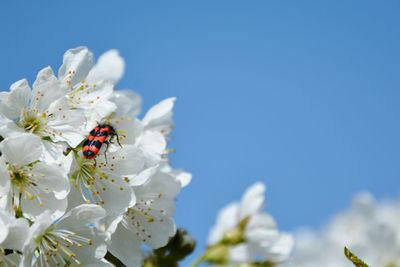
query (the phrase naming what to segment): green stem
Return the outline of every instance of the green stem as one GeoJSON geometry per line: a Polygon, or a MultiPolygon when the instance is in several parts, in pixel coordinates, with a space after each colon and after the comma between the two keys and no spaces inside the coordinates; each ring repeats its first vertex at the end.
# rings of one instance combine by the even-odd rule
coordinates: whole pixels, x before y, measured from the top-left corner
{"type": "Polygon", "coordinates": [[[207,254],[206,252],[203,254],[195,260],[190,264],[190,267],[195,267],[199,266],[205,259],[207,254]]]}

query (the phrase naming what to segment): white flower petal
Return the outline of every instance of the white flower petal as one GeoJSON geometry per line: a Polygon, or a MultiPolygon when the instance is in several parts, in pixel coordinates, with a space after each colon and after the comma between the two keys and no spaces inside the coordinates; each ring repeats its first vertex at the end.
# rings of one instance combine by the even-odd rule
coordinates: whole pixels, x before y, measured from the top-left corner
{"type": "Polygon", "coordinates": [[[23,133],[25,132],[24,129],[21,128],[16,125],[15,122],[6,117],[1,113],[0,114],[0,134],[3,138],[15,136],[17,134],[23,133]]]}
{"type": "Polygon", "coordinates": [[[73,92],[69,94],[69,98],[70,102],[74,108],[78,108],[82,109],[89,110],[93,108],[98,104],[108,100],[112,97],[114,90],[113,84],[108,81],[100,81],[95,84],[89,84],[85,83],[80,85],[75,87],[77,87],[73,92]]]}
{"type": "Polygon", "coordinates": [[[68,199],[68,206],[67,211],[68,211],[74,208],[83,204],[87,204],[82,197],[81,191],[76,186],[72,185],[69,193],[67,197],[68,199]]]}
{"type": "Polygon", "coordinates": [[[8,227],[9,216],[13,216],[1,210],[0,211],[0,246],[1,246],[3,242],[7,237],[9,232],[8,227]]]}
{"type": "MultiPolygon", "coordinates": [[[[60,227],[59,225],[55,226],[59,229],[66,229],[74,232],[80,236],[91,239],[92,244],[90,245],[81,241],[82,247],[73,246],[69,248],[76,256],[82,266],[92,265],[99,262],[103,259],[107,252],[107,246],[105,242],[105,234],[95,228],[91,227],[84,227],[77,231],[72,228],[68,228],[60,227]]],[[[82,224],[78,221],[75,221],[75,224],[82,224]]]]}
{"type": "Polygon", "coordinates": [[[33,166],[32,170],[33,178],[36,178],[39,182],[38,186],[43,190],[53,193],[57,199],[62,199],[66,198],[68,194],[70,189],[70,185],[69,180],[66,174],[63,169],[59,166],[54,164],[46,164],[42,162],[38,162],[33,166]]]}
{"type": "Polygon", "coordinates": [[[52,219],[54,220],[62,216],[65,212],[67,208],[68,203],[66,198],[64,199],[57,199],[53,193],[48,193],[41,191],[41,195],[32,199],[24,193],[21,200],[21,204],[24,216],[32,220],[37,220],[37,217],[45,212],[50,211],[52,219]]]}
{"type": "Polygon", "coordinates": [[[154,106],[147,112],[142,121],[145,126],[146,124],[146,129],[151,129],[156,131],[160,131],[167,134],[169,133],[172,127],[172,111],[176,97],[172,97],[164,100],[160,102],[154,106]]]}
{"type": "Polygon", "coordinates": [[[132,118],[123,119],[120,117],[118,117],[112,121],[112,123],[117,129],[119,135],[120,135],[122,144],[126,144],[137,145],[137,139],[142,135],[144,131],[144,127],[141,121],[135,118],[130,119],[132,118]]]}
{"type": "Polygon", "coordinates": [[[11,184],[10,183],[10,177],[3,159],[1,157],[0,160],[0,197],[5,195],[9,192],[11,184]]]}
{"type": "Polygon", "coordinates": [[[42,161],[51,164],[62,164],[67,172],[70,168],[70,162],[68,167],[68,162],[65,162],[66,158],[63,154],[64,151],[66,147],[67,146],[63,143],[53,143],[52,141],[44,140],[42,138],[42,142],[44,149],[43,153],[40,159],[42,161]]]}
{"type": "Polygon", "coordinates": [[[293,249],[294,243],[294,241],[293,236],[287,233],[282,233],[279,238],[273,245],[272,247],[268,247],[267,254],[265,258],[265,259],[270,260],[274,262],[281,262],[286,260],[290,255],[293,249]]]}
{"type": "Polygon", "coordinates": [[[53,71],[50,67],[46,67],[39,72],[37,76],[36,80],[33,85],[32,96],[32,100],[31,107],[35,108],[40,112],[45,112],[50,105],[56,100],[66,96],[67,90],[67,86],[62,86],[58,79],[54,76],[53,71]]]}
{"type": "Polygon", "coordinates": [[[181,184],[181,186],[182,188],[188,186],[192,179],[192,174],[188,172],[182,170],[176,169],[178,170],[172,170],[170,173],[175,176],[175,177],[181,184]]]}
{"type": "Polygon", "coordinates": [[[120,215],[112,216],[108,216],[108,215],[102,220],[100,224],[102,228],[105,232],[107,236],[106,241],[107,242],[109,242],[110,241],[112,236],[116,230],[123,218],[123,214],[118,214],[120,215]]]}
{"type": "Polygon", "coordinates": [[[64,54],[63,63],[59,70],[58,75],[60,80],[67,84],[68,86],[72,86],[81,81],[85,79],[92,67],[93,63],[93,56],[91,52],[85,47],[77,47],[69,50],[64,54]]]}
{"type": "Polygon", "coordinates": [[[99,57],[97,62],[90,72],[87,78],[88,81],[92,81],[94,82],[102,80],[108,80],[113,83],[117,83],[121,78],[124,73],[125,63],[123,59],[119,54],[118,50],[113,49],[104,53],[99,57]]]}
{"type": "Polygon", "coordinates": [[[130,186],[138,186],[142,185],[148,181],[158,170],[158,165],[151,167],[144,170],[137,175],[132,179],[129,181],[130,186]]]}
{"type": "Polygon", "coordinates": [[[62,98],[55,102],[50,106],[49,111],[52,115],[47,120],[48,131],[52,140],[55,142],[63,141],[68,143],[71,147],[75,147],[82,142],[85,137],[84,132],[85,122],[86,122],[84,114],[79,110],[70,110],[66,99],[62,98]]]}
{"type": "Polygon", "coordinates": [[[156,162],[161,160],[161,156],[165,151],[167,145],[166,142],[165,138],[160,132],[152,131],[145,131],[137,140],[137,145],[144,153],[147,156],[152,160],[156,162]]]}
{"type": "Polygon", "coordinates": [[[29,228],[29,224],[27,220],[23,218],[16,219],[10,214],[0,211],[0,225],[3,228],[0,228],[0,247],[10,249],[21,251],[26,240],[28,234],[29,228]],[[4,239],[1,239],[5,231],[7,234],[4,239]],[[7,223],[2,225],[5,221],[7,223]]]}
{"type": "Polygon", "coordinates": [[[220,241],[223,237],[225,233],[226,232],[236,227],[236,226],[239,222],[239,207],[238,203],[230,203],[219,212],[215,226],[211,229],[208,239],[208,244],[212,245],[220,241]]]}
{"type": "Polygon", "coordinates": [[[279,237],[279,233],[276,227],[276,224],[273,218],[268,214],[262,213],[260,214],[256,214],[250,217],[250,219],[246,226],[245,235],[248,241],[256,243],[263,243],[264,245],[271,244],[279,237]]]}
{"type": "Polygon", "coordinates": [[[10,119],[15,119],[19,117],[23,108],[29,104],[31,93],[30,88],[26,79],[22,79],[12,84],[10,88],[10,92],[0,92],[0,112],[10,119]]]}
{"type": "Polygon", "coordinates": [[[135,195],[128,183],[120,178],[110,178],[98,181],[95,185],[98,190],[96,195],[104,202],[99,203],[107,212],[108,216],[114,217],[123,213],[129,207],[134,204],[135,199],[135,195]]]}
{"type": "Polygon", "coordinates": [[[8,194],[1,196],[0,197],[0,209],[3,210],[8,213],[11,214],[13,213],[12,204],[12,196],[11,191],[12,187],[11,186],[10,191],[8,194]]]}
{"type": "Polygon", "coordinates": [[[143,156],[140,150],[135,147],[131,145],[124,145],[115,151],[111,151],[107,153],[107,159],[103,156],[99,156],[97,160],[100,166],[100,164],[106,165],[100,169],[110,177],[123,176],[131,176],[137,174],[143,170],[144,165],[144,161],[143,156]]]}
{"type": "Polygon", "coordinates": [[[84,113],[87,119],[86,131],[89,132],[93,129],[105,118],[109,116],[116,110],[117,106],[113,102],[109,101],[102,101],[91,107],[91,109],[84,109],[84,113]]]}
{"type": "Polygon", "coordinates": [[[140,267],[143,261],[143,257],[142,253],[140,249],[140,241],[136,235],[132,232],[128,230],[120,224],[119,224],[117,228],[112,237],[112,241],[109,247],[110,252],[115,256],[121,260],[126,266],[140,267]]]}
{"type": "Polygon", "coordinates": [[[253,185],[247,189],[242,198],[241,202],[240,219],[243,219],[247,217],[260,211],[263,207],[265,198],[264,197],[265,190],[265,186],[263,183],[259,182],[253,185]]]}
{"type": "Polygon", "coordinates": [[[175,197],[180,190],[180,184],[171,176],[167,174],[159,172],[153,176],[143,185],[135,188],[135,192],[137,199],[137,203],[127,214],[124,219],[126,221],[131,223],[125,226],[130,226],[130,230],[139,235],[144,243],[153,248],[158,248],[166,245],[170,237],[174,235],[176,231],[176,227],[172,217],[175,210],[174,203],[175,197]]]}
{"type": "Polygon", "coordinates": [[[29,229],[27,240],[25,244],[29,243],[33,241],[38,237],[41,236],[52,223],[52,219],[51,212],[48,210],[39,215],[29,229]]]}
{"type": "Polygon", "coordinates": [[[252,262],[258,248],[251,244],[246,243],[242,243],[234,246],[230,248],[229,253],[229,258],[230,262],[239,264],[242,263],[248,263],[252,262]]]}
{"type": "Polygon", "coordinates": [[[116,104],[117,108],[116,112],[116,116],[128,116],[133,117],[137,116],[140,112],[142,99],[141,98],[138,94],[131,90],[117,90],[119,91],[115,91],[113,97],[112,96],[112,101],[116,104]]]}
{"type": "Polygon", "coordinates": [[[101,207],[97,205],[89,204],[83,204],[76,207],[67,212],[58,223],[58,227],[62,229],[72,229],[80,231],[80,230],[85,229],[87,225],[95,224],[105,216],[106,214],[105,210],[101,207]],[[79,222],[79,224],[76,223],[79,222]]]}
{"type": "Polygon", "coordinates": [[[43,146],[41,141],[39,137],[32,134],[25,133],[14,137],[7,138],[0,143],[0,148],[2,152],[2,155],[6,161],[15,166],[21,167],[28,164],[38,160],[43,152],[43,146]]]}

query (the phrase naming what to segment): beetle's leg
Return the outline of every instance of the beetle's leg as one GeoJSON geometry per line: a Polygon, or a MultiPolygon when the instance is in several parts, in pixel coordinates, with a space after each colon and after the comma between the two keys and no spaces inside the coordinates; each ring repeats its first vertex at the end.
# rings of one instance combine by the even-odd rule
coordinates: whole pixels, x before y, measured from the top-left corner
{"type": "Polygon", "coordinates": [[[108,164],[107,158],[107,154],[110,143],[109,141],[105,141],[104,143],[106,144],[106,149],[104,153],[106,164],[108,164]]]}
{"type": "Polygon", "coordinates": [[[115,132],[112,133],[112,138],[110,138],[110,143],[113,144],[114,144],[112,141],[114,137],[115,136],[117,140],[118,145],[122,148],[122,146],[119,139],[119,135],[115,132]]]}
{"type": "Polygon", "coordinates": [[[122,146],[119,139],[119,135],[116,133],[115,133],[117,140],[117,142],[122,149],[122,146]]]}

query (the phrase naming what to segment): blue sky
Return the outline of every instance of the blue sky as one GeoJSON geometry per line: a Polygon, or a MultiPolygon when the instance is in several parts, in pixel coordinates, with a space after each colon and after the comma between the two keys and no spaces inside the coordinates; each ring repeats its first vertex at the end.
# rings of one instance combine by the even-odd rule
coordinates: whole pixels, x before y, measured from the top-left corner
{"type": "Polygon", "coordinates": [[[16,80],[26,77],[32,82],[39,68],[50,65],[58,69],[65,49],[85,44],[97,55],[111,48],[119,49],[127,63],[126,75],[117,87],[134,89],[143,96],[145,109],[169,96],[178,96],[175,117],[176,126],[170,147],[178,150],[172,158],[174,165],[192,171],[194,178],[192,184],[182,192],[177,202],[177,224],[186,228],[199,240],[199,247],[203,247],[209,227],[213,224],[218,210],[228,202],[240,198],[242,191],[258,179],[267,183],[267,210],[275,216],[281,228],[289,230],[306,225],[317,227],[325,222],[336,212],[348,206],[353,195],[360,190],[369,190],[379,199],[398,196],[400,176],[400,104],[400,3],[396,1],[217,1],[86,1],[8,1],[0,4],[0,89],[5,90],[16,80]]]}

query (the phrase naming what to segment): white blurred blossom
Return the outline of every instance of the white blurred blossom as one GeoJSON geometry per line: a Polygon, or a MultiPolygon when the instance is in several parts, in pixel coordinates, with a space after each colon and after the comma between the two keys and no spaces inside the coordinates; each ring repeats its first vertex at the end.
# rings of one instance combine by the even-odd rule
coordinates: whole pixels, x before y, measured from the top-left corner
{"type": "Polygon", "coordinates": [[[326,266],[331,267],[350,266],[351,264],[343,255],[344,245],[371,266],[378,267],[400,267],[400,201],[384,202],[376,202],[372,196],[368,193],[360,193],[354,198],[353,205],[347,210],[338,214],[324,227],[320,231],[316,231],[309,229],[304,229],[298,232],[296,236],[296,245],[293,256],[287,266],[296,266],[313,267],[326,266]]]}
{"type": "Polygon", "coordinates": [[[270,214],[263,212],[265,187],[263,183],[258,182],[247,189],[239,203],[231,203],[221,210],[217,218],[217,221],[210,233],[208,241],[209,245],[209,255],[212,255],[209,259],[211,263],[236,265],[237,264],[246,264],[264,262],[275,264],[284,261],[288,258],[293,246],[293,239],[291,235],[278,230],[275,222],[270,214]]]}

